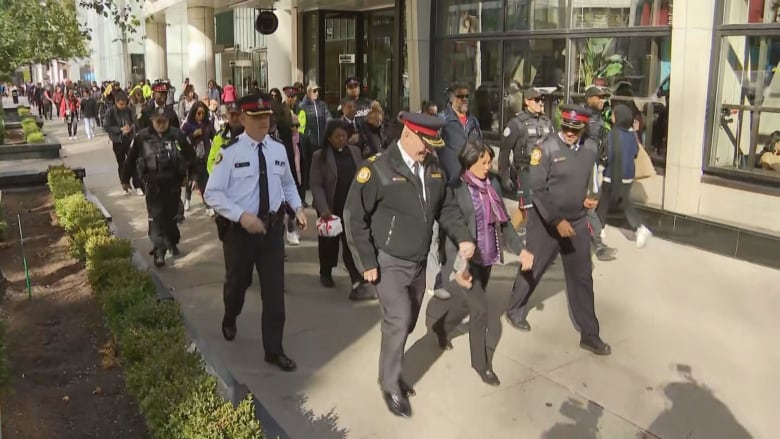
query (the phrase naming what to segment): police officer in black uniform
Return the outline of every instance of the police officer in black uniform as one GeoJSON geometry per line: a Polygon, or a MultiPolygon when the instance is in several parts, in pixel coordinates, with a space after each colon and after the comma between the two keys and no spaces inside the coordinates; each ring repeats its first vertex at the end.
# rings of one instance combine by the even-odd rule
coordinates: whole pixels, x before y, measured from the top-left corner
{"type": "MultiPolygon", "coordinates": [[[[350,77],[345,82],[345,98],[349,98],[354,100],[356,105],[356,112],[354,117],[355,121],[363,121],[367,116],[370,110],[372,101],[362,93],[362,83],[360,79],[356,77],[350,77]]],[[[342,113],[342,107],[340,104],[337,111],[341,117],[342,113]]]]}
{"type": "Polygon", "coordinates": [[[150,253],[154,255],[154,264],[159,267],[164,266],[167,249],[176,257],[179,253],[178,245],[180,238],[180,233],[175,219],[181,196],[181,187],[180,183],[188,168],[190,172],[194,172],[195,153],[192,147],[178,127],[170,126],[169,118],[164,108],[159,108],[150,115],[151,127],[138,132],[129,151],[122,170],[121,181],[123,189],[129,189],[130,179],[136,169],[144,187],[149,223],[148,233],[154,247],[150,253]]]}
{"type": "Polygon", "coordinates": [[[528,88],[522,92],[522,101],[519,91],[510,96],[510,108],[516,115],[507,125],[503,132],[498,159],[498,165],[502,187],[505,192],[518,195],[520,209],[524,212],[532,206],[532,197],[530,191],[530,156],[532,149],[554,131],[552,121],[543,114],[543,96],[539,91],[533,88],[528,88]],[[510,165],[510,155],[512,155],[512,161],[510,165]]]}
{"type": "Polygon", "coordinates": [[[358,171],[347,196],[344,219],[346,236],[357,266],[366,281],[375,283],[383,314],[381,328],[382,336],[379,366],[379,379],[385,401],[390,411],[396,415],[408,417],[412,414],[408,396],[414,395],[414,390],[402,380],[402,363],[406,339],[415,327],[424,294],[426,263],[432,236],[433,221],[438,221],[442,230],[458,242],[461,255],[468,260],[475,250],[474,244],[450,189],[446,188],[446,178],[429,148],[444,146],[438,132],[445,122],[437,117],[423,114],[402,112],[399,117],[404,127],[398,142],[389,146],[385,153],[369,158],[358,171]]]}
{"type": "Polygon", "coordinates": [[[166,104],[171,88],[169,81],[157,79],[152,85],[153,95],[153,100],[148,103],[144,108],[138,123],[141,128],[151,128],[151,117],[155,110],[163,108],[171,126],[177,128],[181,127],[179,119],[172,105],[166,104]]]}
{"type": "Polygon", "coordinates": [[[561,132],[547,138],[531,152],[530,169],[533,200],[533,208],[529,209],[526,238],[527,249],[535,255],[535,263],[530,273],[518,270],[506,315],[510,324],[518,329],[528,331],[530,326],[526,319],[529,299],[547,269],[560,253],[562,259],[566,282],[566,290],[570,309],[581,336],[580,347],[600,355],[611,354],[611,347],[600,339],[599,323],[595,313],[592,271],[590,234],[585,212],[597,206],[598,186],[594,180],[597,169],[597,152],[590,139],[580,142],[591,112],[581,107],[568,105],[561,107],[562,119],[561,132]]]}

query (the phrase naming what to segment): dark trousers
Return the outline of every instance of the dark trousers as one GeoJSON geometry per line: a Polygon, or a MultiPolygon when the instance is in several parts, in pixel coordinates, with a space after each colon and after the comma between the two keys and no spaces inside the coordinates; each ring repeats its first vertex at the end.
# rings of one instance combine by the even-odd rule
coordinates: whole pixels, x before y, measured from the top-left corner
{"type": "Polygon", "coordinates": [[[447,290],[453,296],[448,300],[442,300],[435,297],[430,300],[428,307],[428,315],[432,317],[435,326],[439,327],[447,335],[452,333],[466,316],[470,314],[469,327],[469,336],[471,359],[471,366],[478,371],[484,371],[492,367],[487,352],[487,337],[488,321],[486,288],[489,280],[492,266],[484,267],[471,263],[469,267],[472,278],[472,288],[468,290],[462,287],[455,282],[449,282],[447,290]]]}
{"type": "Polygon", "coordinates": [[[314,151],[318,149],[318,146],[313,144],[307,140],[301,143],[301,155],[300,159],[301,163],[301,184],[299,190],[303,201],[305,192],[310,189],[310,169],[314,151]]]}
{"type": "Polygon", "coordinates": [[[223,298],[226,318],[234,319],[242,312],[247,288],[251,285],[253,267],[257,271],[260,283],[262,306],[262,318],[261,322],[263,345],[266,354],[283,354],[282,340],[285,318],[284,285],[284,225],[282,219],[265,223],[268,229],[265,235],[248,233],[238,224],[233,223],[229,225],[222,236],[226,275],[223,290],[223,298]]]}
{"type": "Polygon", "coordinates": [[[596,212],[602,224],[606,224],[607,216],[611,207],[619,210],[625,217],[632,229],[635,230],[643,224],[642,218],[633,204],[630,199],[631,188],[633,183],[624,183],[614,184],[610,182],[604,182],[602,186],[602,192],[596,212]]]}
{"type": "MultiPolygon", "coordinates": [[[[129,137],[122,137],[122,141],[112,143],[116,161],[117,161],[118,171],[121,179],[122,169],[125,163],[128,152],[130,148],[131,140],[129,137]]],[[[131,180],[132,186],[135,188],[141,188],[142,186],[141,182],[137,174],[137,170],[135,166],[133,166],[131,180]]]]}
{"type": "Polygon", "coordinates": [[[400,393],[399,383],[402,373],[402,365],[407,337],[415,329],[425,290],[425,275],[426,263],[406,261],[392,256],[380,251],[378,257],[380,279],[377,285],[377,292],[381,307],[382,316],[381,329],[382,336],[379,363],[379,379],[382,390],[398,394],[400,393]]]}
{"type": "Polygon", "coordinates": [[[75,112],[71,112],[69,116],[66,117],[66,121],[68,126],[68,130],[69,136],[75,136],[77,135],[78,125],[78,120],[77,116],[75,112]]]}
{"type": "Polygon", "coordinates": [[[320,274],[331,274],[331,270],[337,266],[339,251],[340,246],[342,250],[342,260],[349,274],[352,283],[360,282],[363,278],[362,274],[358,270],[354,262],[352,254],[347,243],[345,233],[337,237],[318,237],[318,249],[320,265],[320,274]]]}
{"type": "Polygon", "coordinates": [[[163,252],[176,246],[180,240],[180,233],[175,218],[177,211],[177,202],[180,198],[180,189],[175,181],[167,185],[147,185],[145,189],[145,196],[148,215],[149,226],[148,235],[154,247],[154,251],[159,251],[163,252]]]}
{"type": "Polygon", "coordinates": [[[570,221],[576,235],[571,238],[561,238],[553,226],[545,224],[535,207],[529,210],[526,239],[527,248],[535,257],[531,272],[524,272],[518,269],[506,314],[515,321],[524,320],[528,313],[528,302],[540,280],[553,261],[560,254],[562,259],[565,276],[567,297],[571,313],[582,337],[599,335],[599,323],[595,314],[591,254],[591,242],[589,228],[585,217],[570,221]]]}
{"type": "Polygon", "coordinates": [[[185,200],[190,201],[193,191],[192,187],[192,183],[195,182],[198,186],[201,196],[205,190],[208,179],[208,174],[205,162],[198,162],[197,175],[188,174],[187,183],[185,187],[185,200]]]}

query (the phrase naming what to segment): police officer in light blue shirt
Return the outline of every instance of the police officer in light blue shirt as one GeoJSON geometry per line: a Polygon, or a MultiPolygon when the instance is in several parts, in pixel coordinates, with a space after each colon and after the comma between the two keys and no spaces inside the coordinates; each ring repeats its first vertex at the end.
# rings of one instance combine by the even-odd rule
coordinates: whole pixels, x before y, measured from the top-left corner
{"type": "Polygon", "coordinates": [[[219,214],[216,220],[219,237],[223,244],[226,274],[223,290],[224,312],[222,331],[226,340],[231,341],[236,337],[236,320],[242,309],[246,290],[251,284],[253,266],[258,271],[263,305],[261,325],[266,362],[273,364],[285,371],[296,370],[296,363],[284,354],[282,340],[285,317],[284,294],[284,212],[281,206],[284,200],[295,210],[298,224],[305,229],[306,219],[284,146],[268,135],[272,110],[270,96],[249,95],[238,100],[244,132],[225,145],[217,157],[204,194],[205,201],[219,214]]]}

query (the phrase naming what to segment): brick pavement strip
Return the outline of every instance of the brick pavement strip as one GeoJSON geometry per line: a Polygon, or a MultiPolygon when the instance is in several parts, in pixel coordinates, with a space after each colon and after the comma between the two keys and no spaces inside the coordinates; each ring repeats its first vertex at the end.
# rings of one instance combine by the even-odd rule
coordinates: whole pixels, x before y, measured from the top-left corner
{"type": "MultiPolygon", "coordinates": [[[[578,337],[568,317],[561,270],[553,267],[536,292],[530,317],[534,330],[519,334],[499,319],[512,284],[515,266],[499,267],[489,289],[491,320],[489,340],[495,345],[494,367],[503,384],[498,389],[485,386],[469,367],[467,334],[454,340],[455,350],[439,353],[434,338],[426,335],[424,315],[410,338],[405,363],[405,378],[415,383],[418,396],[412,398],[414,417],[404,420],[391,416],[384,407],[376,381],[379,340],[379,311],[376,304],[353,304],[346,300],[348,279],[344,273],[336,277],[337,289],[323,290],[317,281],[316,241],[310,230],[299,248],[288,248],[286,352],[299,363],[299,371],[288,375],[264,365],[258,324],[261,306],[256,280],[248,294],[245,309],[238,322],[239,334],[234,343],[226,343],[220,335],[221,289],[224,267],[213,224],[197,202],[182,229],[184,255],[158,274],[170,288],[192,326],[235,378],[250,389],[290,438],[398,438],[402,437],[495,438],[571,438],[696,437],[717,438],[772,437],[775,391],[769,383],[780,383],[780,354],[773,347],[780,324],[774,316],[780,304],[777,294],[780,272],[656,239],[642,252],[611,227],[607,240],[620,250],[618,261],[597,264],[594,276],[603,337],[613,345],[614,355],[600,359],[578,348],[578,337]]],[[[87,168],[86,184],[111,213],[119,235],[131,239],[141,255],[147,254],[146,221],[142,197],[121,195],[114,159],[105,135],[92,140],[65,144],[66,164],[87,168]]]]}

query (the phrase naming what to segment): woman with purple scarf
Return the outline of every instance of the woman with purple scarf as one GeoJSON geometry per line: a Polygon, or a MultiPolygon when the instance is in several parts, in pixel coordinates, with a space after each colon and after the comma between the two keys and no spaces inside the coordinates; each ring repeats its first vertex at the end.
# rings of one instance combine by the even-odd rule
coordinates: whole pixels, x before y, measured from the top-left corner
{"type": "Polygon", "coordinates": [[[434,297],[429,303],[428,314],[435,322],[432,328],[442,349],[452,349],[450,335],[465,317],[470,314],[469,329],[471,364],[485,383],[494,386],[500,385],[500,381],[492,369],[486,343],[488,323],[486,289],[493,264],[503,263],[503,248],[520,256],[521,269],[525,271],[532,269],[533,255],[525,249],[523,242],[511,224],[509,216],[497,189],[498,181],[488,177],[494,155],[493,149],[483,143],[469,141],[458,157],[463,170],[461,177],[453,184],[452,189],[477,247],[474,256],[468,263],[457,257],[458,245],[450,239],[443,237],[442,278],[452,280],[447,288],[453,298],[445,301],[434,297]]]}

